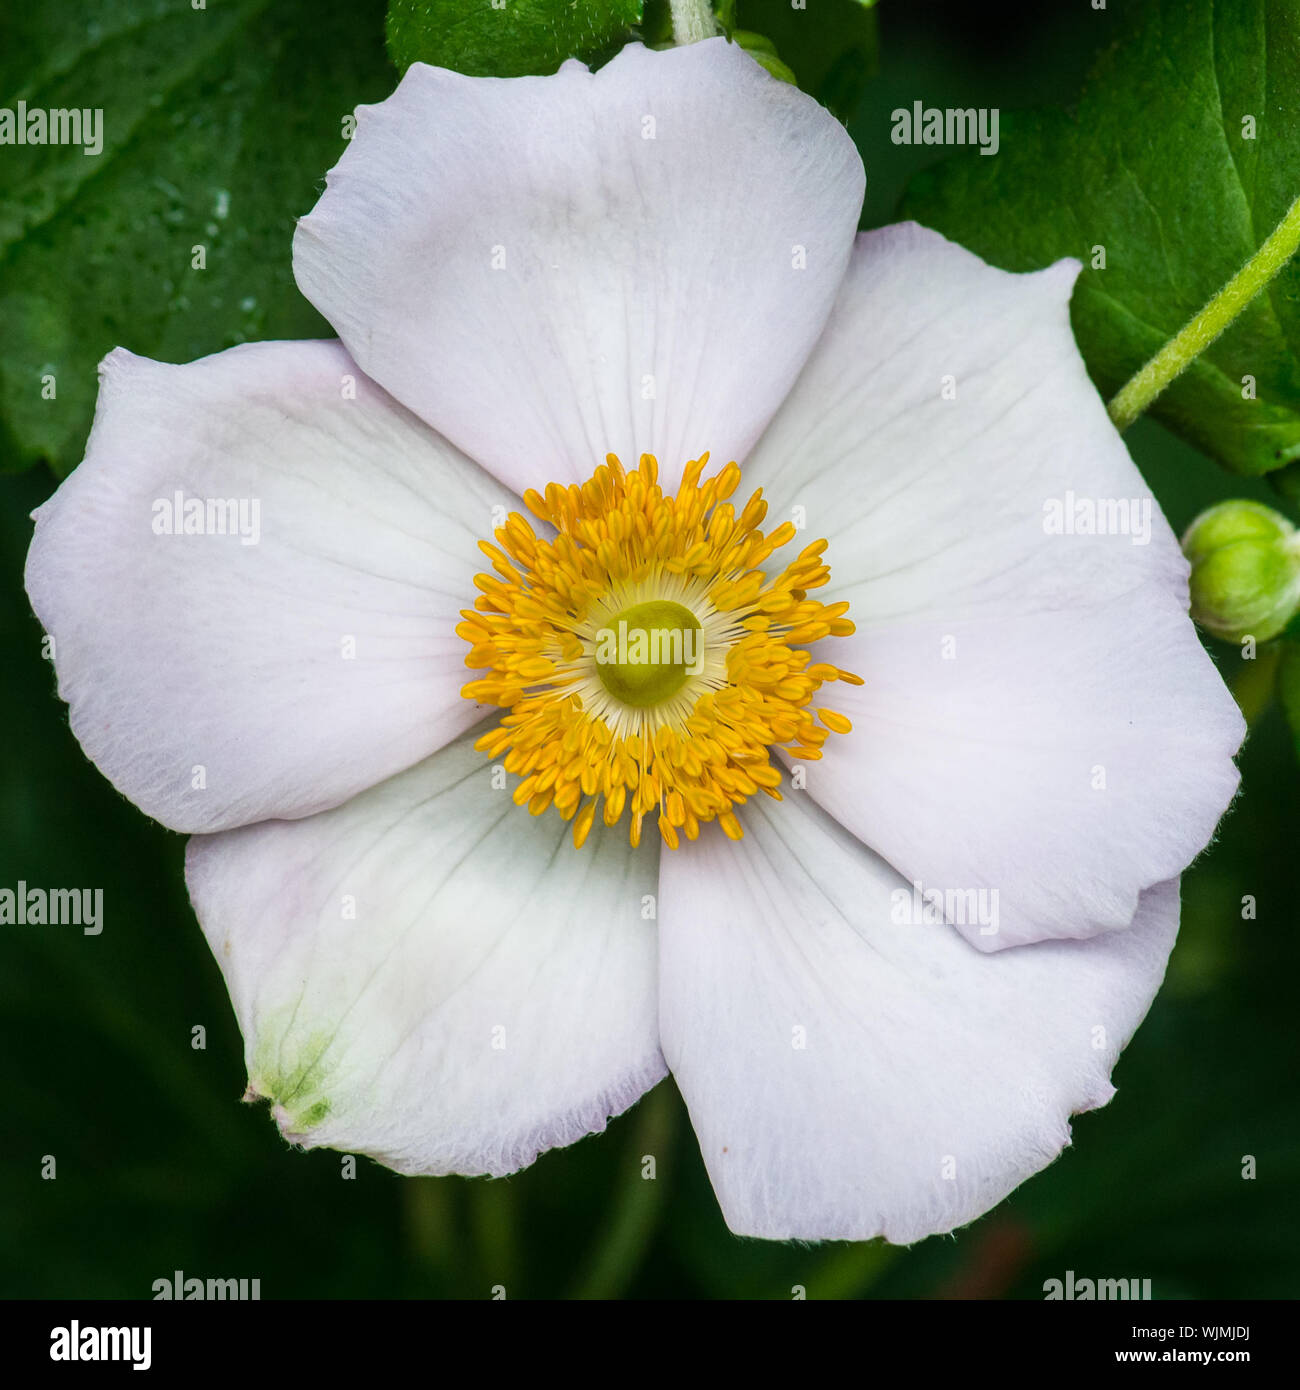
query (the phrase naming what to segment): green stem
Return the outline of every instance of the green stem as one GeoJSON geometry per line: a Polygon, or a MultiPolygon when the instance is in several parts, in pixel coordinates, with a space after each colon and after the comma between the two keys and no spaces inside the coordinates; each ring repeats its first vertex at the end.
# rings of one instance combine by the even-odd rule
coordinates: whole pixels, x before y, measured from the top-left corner
{"type": "Polygon", "coordinates": [[[717,32],[717,26],[709,0],[670,0],[673,40],[676,45],[681,46],[697,42],[714,36],[717,32]]]}
{"type": "Polygon", "coordinates": [[[1112,421],[1121,432],[1129,427],[1164,389],[1222,333],[1290,259],[1300,245],[1300,197],[1296,199],[1275,230],[1253,256],[1203,308],[1141,368],[1110,402],[1108,409],[1112,421]]]}
{"type": "Polygon", "coordinates": [[[497,1284],[505,1288],[507,1298],[514,1296],[522,1274],[517,1240],[519,1188],[508,1179],[479,1179],[467,1184],[474,1243],[482,1276],[479,1297],[489,1297],[497,1284]]]}
{"type": "Polygon", "coordinates": [[[411,1177],[402,1180],[399,1189],[404,1208],[403,1225],[411,1260],[413,1282],[407,1293],[416,1297],[465,1297],[467,1283],[475,1294],[482,1297],[482,1289],[472,1289],[472,1281],[465,1278],[466,1246],[460,1222],[462,1190],[457,1180],[445,1177],[411,1177]]]}
{"type": "Polygon", "coordinates": [[[656,1231],[669,1181],[679,1101],[672,1081],[664,1081],[643,1098],[637,1106],[637,1123],[623,1159],[621,1198],[605,1220],[602,1237],[590,1254],[571,1295],[575,1299],[619,1299],[637,1275],[646,1249],[656,1231]],[[653,1156],[663,1171],[650,1180],[641,1175],[644,1157],[653,1156]]]}

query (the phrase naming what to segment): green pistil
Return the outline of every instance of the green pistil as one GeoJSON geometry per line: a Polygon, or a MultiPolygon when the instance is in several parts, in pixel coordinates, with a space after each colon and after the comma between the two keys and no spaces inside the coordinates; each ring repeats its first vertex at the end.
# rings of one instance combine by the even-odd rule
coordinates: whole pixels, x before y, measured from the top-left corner
{"type": "Polygon", "coordinates": [[[640,709],[652,708],[670,699],[682,689],[691,675],[700,672],[703,654],[701,625],[693,613],[677,602],[654,600],[633,605],[619,613],[597,634],[596,668],[607,691],[625,705],[640,709]]]}

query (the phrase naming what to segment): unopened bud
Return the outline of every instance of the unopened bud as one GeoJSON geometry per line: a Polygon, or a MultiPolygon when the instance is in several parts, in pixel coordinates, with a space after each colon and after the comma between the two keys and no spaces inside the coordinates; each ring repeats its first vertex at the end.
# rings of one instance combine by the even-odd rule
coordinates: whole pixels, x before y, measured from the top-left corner
{"type": "Polygon", "coordinates": [[[1249,635],[1262,642],[1280,633],[1300,607],[1300,539],[1292,522],[1271,508],[1248,500],[1231,500],[1213,506],[1195,519],[1183,537],[1182,548],[1191,565],[1190,587],[1192,616],[1204,629],[1226,640],[1239,641],[1249,635]]]}

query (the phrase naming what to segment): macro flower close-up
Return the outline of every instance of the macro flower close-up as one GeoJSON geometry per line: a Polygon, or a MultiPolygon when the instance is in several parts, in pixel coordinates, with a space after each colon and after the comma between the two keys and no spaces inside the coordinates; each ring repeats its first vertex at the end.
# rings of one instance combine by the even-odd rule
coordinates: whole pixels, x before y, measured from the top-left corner
{"type": "Polygon", "coordinates": [[[1295,845],[1300,817],[1300,0],[994,0],[217,0],[48,0],[0,16],[0,1015],[0,1327],[11,1377],[37,1384],[51,1362],[118,1362],[162,1374],[302,1373],[302,1345],[324,1338],[334,1376],[373,1375],[394,1345],[421,1344],[437,1304],[514,1303],[465,1316],[523,1329],[529,1304],[866,1302],[862,1319],[932,1375],[981,1363],[1049,1374],[1067,1340],[1079,1375],[1127,1362],[1285,1362],[1285,1300],[1296,1297],[1295,845]]]}
{"type": "Polygon", "coordinates": [[[1158,990],[1179,923],[1179,879],[1233,797],[1243,721],[1187,618],[1187,564],[1088,377],[1068,320],[1077,260],[1013,276],[912,222],[858,235],[864,167],[839,121],[721,37],[659,53],[632,44],[596,73],[573,61],[549,78],[477,79],[415,63],[390,99],[359,111],[355,136],[294,240],[294,275],[340,340],[252,343],[179,367],[116,352],[107,357],[85,461],[37,515],[26,580],[81,747],[121,792],[170,829],[190,833],[186,882],[244,1034],[249,1087],[293,1143],[364,1153],[405,1174],[508,1174],[602,1127],[672,1071],[726,1220],[737,1235],[913,1241],[969,1223],[1061,1152],[1072,1115],[1107,1103],[1111,1069],[1158,990]],[[1050,504],[1119,498],[1135,519],[1124,535],[1052,524],[1050,504]]]}

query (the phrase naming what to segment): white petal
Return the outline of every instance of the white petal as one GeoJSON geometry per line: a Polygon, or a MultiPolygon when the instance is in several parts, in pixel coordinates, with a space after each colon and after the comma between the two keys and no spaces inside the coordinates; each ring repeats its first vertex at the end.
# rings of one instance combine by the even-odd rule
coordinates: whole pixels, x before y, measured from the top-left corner
{"type": "Polygon", "coordinates": [[[25,580],[34,609],[55,643],[55,665],[75,735],[106,776],[147,813],[176,830],[217,830],[273,816],[295,817],[321,810],[423,758],[483,715],[460,695],[467,646],[454,632],[458,611],[476,599],[472,576],[485,566],[476,538],[492,533],[494,506],[515,506],[510,494],[364,377],[337,342],[251,344],[181,367],[114,352],[103,364],[100,399],[85,461],[38,512],[25,580]],[[207,525],[207,500],[240,500],[243,514],[213,515],[213,523],[244,524],[245,535],[159,533],[195,500],[207,525]]]}
{"type": "Polygon", "coordinates": [[[1129,922],[1142,889],[1177,875],[1207,843],[1238,782],[1232,761],[1245,725],[1187,618],[1187,569],[1174,538],[1091,386],[1069,329],[1068,301],[1078,264],[1066,261],[1036,275],[1010,276],[914,224],[862,236],[828,330],[787,402],[746,467],[746,486],[764,485],[778,521],[800,506],[810,535],[828,537],[831,584],[818,598],[850,600],[855,637],[827,643],[821,656],[866,678],[866,688],[830,687],[826,701],[854,721],[852,735],[831,738],[825,760],[807,768],[807,789],[821,804],[908,877],[935,889],[997,887],[1004,907],[998,935],[969,937],[984,950],[1052,936],[1085,937],[1129,922]],[[1129,521],[1130,534],[1058,534],[1046,529],[1071,500],[1071,516],[1083,501],[1126,504],[1102,515],[1129,521]]]}
{"type": "Polygon", "coordinates": [[[1045,942],[986,956],[944,923],[893,921],[911,912],[912,889],[801,793],[792,792],[783,804],[747,805],[744,840],[733,844],[710,825],[689,852],[664,853],[661,868],[661,1029],[664,1052],[685,1099],[727,1223],[738,1234],[780,1239],[887,1239],[900,1244],[953,1229],[978,1217],[1057,1155],[1070,1140],[1069,1115],[1106,1104],[1113,1093],[1108,1074],[1158,989],[1178,926],[1177,882],[1148,890],[1131,928],[1087,942],[1045,942]]]}
{"type": "Polygon", "coordinates": [[[360,110],[356,134],[295,241],[295,277],[369,374],[516,490],[585,480],[611,450],[632,467],[642,451],[655,453],[670,491],[684,462],[709,449],[719,463],[744,456],[784,396],[826,320],[849,254],[865,185],[861,163],[844,129],[813,100],[771,77],[736,46],[719,39],[661,53],[630,45],[595,75],[572,63],[553,76],[490,81],[414,64],[389,100],[360,110]]]}
{"type": "Polygon", "coordinates": [[[271,1100],[283,1132],[298,1142],[370,1155],[403,1173],[506,1174],[532,1162],[540,1152],[597,1131],[667,1073],[657,1043],[654,923],[643,918],[643,901],[655,891],[655,852],[630,850],[625,831],[596,828],[582,852],[572,848],[569,825],[552,812],[535,819],[492,784],[492,767],[472,746],[472,733],[419,765],[330,812],[295,822],[272,822],[190,841],[186,872],[196,912],[227,982],[244,1038],[250,1090],[271,1100]]]}

